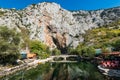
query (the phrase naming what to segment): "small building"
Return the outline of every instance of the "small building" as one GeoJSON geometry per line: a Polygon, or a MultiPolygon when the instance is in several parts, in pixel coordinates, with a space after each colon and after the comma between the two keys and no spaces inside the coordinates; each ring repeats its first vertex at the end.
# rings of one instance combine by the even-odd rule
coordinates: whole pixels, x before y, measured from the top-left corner
{"type": "Polygon", "coordinates": [[[21,59],[26,59],[27,58],[27,54],[26,51],[22,51],[20,52],[21,56],[21,59]]]}
{"type": "Polygon", "coordinates": [[[98,55],[102,54],[102,49],[95,49],[95,54],[98,55]]]}
{"type": "Polygon", "coordinates": [[[30,51],[28,47],[25,48],[27,49],[22,49],[20,53],[21,55],[21,59],[32,59],[37,57],[38,56],[34,53],[30,53],[30,51]]]}
{"type": "Polygon", "coordinates": [[[108,53],[104,53],[102,54],[110,55],[114,55],[115,57],[115,55],[119,56],[120,54],[120,52],[119,51],[116,51],[108,53]]]}
{"type": "Polygon", "coordinates": [[[27,53],[27,58],[30,59],[36,58],[36,54],[34,53],[27,53]]]}

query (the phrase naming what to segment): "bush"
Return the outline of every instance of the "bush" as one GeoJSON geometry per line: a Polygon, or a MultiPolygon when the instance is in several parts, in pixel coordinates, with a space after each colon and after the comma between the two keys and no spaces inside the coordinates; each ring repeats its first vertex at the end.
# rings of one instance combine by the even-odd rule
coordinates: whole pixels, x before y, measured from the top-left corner
{"type": "Polygon", "coordinates": [[[90,57],[94,57],[95,55],[95,49],[92,47],[88,47],[87,49],[87,53],[85,55],[90,57]]]}
{"type": "Polygon", "coordinates": [[[52,51],[52,55],[61,55],[61,51],[57,49],[53,49],[52,51]]]}
{"type": "Polygon", "coordinates": [[[118,51],[120,50],[120,39],[116,40],[113,44],[112,42],[112,46],[118,51]]]}
{"type": "Polygon", "coordinates": [[[20,56],[19,51],[20,36],[19,33],[16,32],[16,31],[6,28],[8,27],[2,27],[1,25],[0,30],[0,63],[5,64],[10,63],[10,64],[15,62],[19,57],[20,56]]]}
{"type": "Polygon", "coordinates": [[[79,55],[79,51],[76,49],[69,49],[69,54],[72,55],[79,55]]]}
{"type": "Polygon", "coordinates": [[[78,48],[73,49],[69,49],[69,54],[76,55],[85,56],[94,57],[95,55],[95,48],[91,46],[87,46],[83,44],[80,43],[77,47],[78,48]]]}
{"type": "Polygon", "coordinates": [[[30,40],[30,45],[29,45],[31,52],[36,53],[37,54],[39,58],[46,58],[50,55],[50,51],[48,47],[48,46],[37,40],[32,40],[31,42],[30,40]]]}
{"type": "Polygon", "coordinates": [[[50,55],[51,54],[43,53],[41,54],[39,54],[39,58],[41,59],[45,59],[49,57],[50,55]]]}
{"type": "Polygon", "coordinates": [[[0,11],[0,17],[4,15],[6,12],[0,11]]]}

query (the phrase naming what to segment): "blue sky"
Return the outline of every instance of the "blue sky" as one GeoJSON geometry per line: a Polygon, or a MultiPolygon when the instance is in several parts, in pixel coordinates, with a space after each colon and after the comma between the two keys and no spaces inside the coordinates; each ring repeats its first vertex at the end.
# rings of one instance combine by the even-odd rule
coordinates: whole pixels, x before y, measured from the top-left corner
{"type": "Polygon", "coordinates": [[[114,7],[120,6],[120,0],[0,0],[0,7],[5,8],[11,8],[22,9],[31,4],[35,3],[36,5],[36,3],[45,2],[55,2],[59,4],[64,8],[70,10],[91,10],[102,9],[114,7]]]}

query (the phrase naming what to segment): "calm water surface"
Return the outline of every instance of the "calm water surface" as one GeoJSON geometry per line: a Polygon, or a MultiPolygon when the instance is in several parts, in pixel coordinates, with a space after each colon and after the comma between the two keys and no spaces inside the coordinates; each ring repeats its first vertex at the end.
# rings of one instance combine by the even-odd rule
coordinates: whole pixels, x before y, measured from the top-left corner
{"type": "Polygon", "coordinates": [[[4,79],[2,80],[120,80],[120,79],[116,78],[109,79],[111,78],[104,76],[98,71],[97,67],[92,64],[88,62],[81,62],[79,63],[52,63],[40,64],[37,68],[26,71],[27,70],[23,70],[11,76],[7,77],[4,79]]]}

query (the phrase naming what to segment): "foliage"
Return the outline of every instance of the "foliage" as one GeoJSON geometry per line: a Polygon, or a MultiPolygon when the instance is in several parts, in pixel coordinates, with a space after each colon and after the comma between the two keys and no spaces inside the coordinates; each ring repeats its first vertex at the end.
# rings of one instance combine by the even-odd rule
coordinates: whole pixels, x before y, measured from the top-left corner
{"type": "Polygon", "coordinates": [[[14,63],[16,60],[17,59],[19,58],[19,49],[18,51],[19,47],[20,39],[20,34],[13,30],[6,28],[8,27],[2,27],[1,25],[0,30],[0,63],[5,63],[3,64],[10,63],[14,63]]]}
{"type": "Polygon", "coordinates": [[[30,47],[31,52],[32,52],[37,54],[39,58],[44,58],[49,56],[49,54],[47,54],[51,52],[50,51],[48,47],[46,46],[48,45],[46,45],[41,42],[37,40],[31,40],[30,43],[29,47],[30,47]]]}
{"type": "Polygon", "coordinates": [[[52,52],[50,51],[48,46],[37,40],[30,40],[29,37],[29,32],[30,34],[29,30],[21,27],[20,28],[22,32],[21,35],[22,35],[23,43],[21,44],[21,48],[26,48],[26,46],[29,47],[32,53],[36,53],[37,54],[39,58],[45,58],[49,57],[50,54],[48,54],[52,52]]]}
{"type": "Polygon", "coordinates": [[[120,39],[116,40],[116,41],[112,43],[112,45],[118,52],[120,49],[120,39]]]}
{"type": "Polygon", "coordinates": [[[95,55],[95,48],[91,46],[87,46],[83,44],[80,44],[76,47],[78,48],[73,49],[69,49],[69,53],[72,54],[76,55],[85,56],[94,57],[95,55]]]}
{"type": "Polygon", "coordinates": [[[42,53],[41,55],[40,53],[38,57],[41,59],[45,59],[49,57],[51,55],[47,53],[42,53]]]}
{"type": "Polygon", "coordinates": [[[102,52],[106,53],[110,52],[110,49],[107,47],[111,47],[113,46],[116,50],[120,50],[120,37],[119,39],[120,35],[120,31],[119,26],[120,28],[119,24],[120,26],[120,21],[118,21],[111,23],[112,24],[102,26],[101,28],[97,28],[89,30],[88,29],[84,35],[83,33],[84,41],[84,42],[79,44],[77,47],[78,48],[72,49],[70,49],[69,52],[71,54],[75,54],[83,56],[87,56],[92,57],[95,55],[95,49],[100,48],[102,49],[102,52]]]}
{"type": "Polygon", "coordinates": [[[90,46],[91,47],[84,48],[86,49],[85,56],[94,57],[95,55],[95,49],[94,48],[90,46]]]}
{"type": "Polygon", "coordinates": [[[61,51],[56,48],[52,50],[52,55],[60,55],[61,53],[61,51]]]}
{"type": "Polygon", "coordinates": [[[109,47],[113,47],[117,50],[120,50],[120,37],[119,39],[120,35],[120,28],[119,30],[120,25],[120,21],[115,21],[117,22],[114,22],[108,25],[105,25],[99,28],[88,30],[87,29],[86,34],[83,34],[84,40],[84,45],[82,48],[81,43],[78,47],[78,49],[79,49],[83,50],[81,52],[82,54],[92,56],[87,53],[89,52],[94,53],[94,48],[98,49],[96,48],[101,48],[102,50],[102,52],[107,53],[111,51],[107,48],[109,47]],[[90,46],[92,46],[91,50],[90,48],[89,50],[90,46]],[[90,51],[93,50],[93,52],[90,51]]]}
{"type": "Polygon", "coordinates": [[[102,52],[105,53],[109,53],[110,52],[108,48],[103,46],[102,48],[102,52]]]}
{"type": "Polygon", "coordinates": [[[0,11],[0,17],[4,15],[6,12],[2,11],[0,11]]]}
{"type": "Polygon", "coordinates": [[[69,54],[72,55],[78,55],[82,52],[78,51],[78,49],[71,49],[73,48],[69,49],[69,54]]]}
{"type": "Polygon", "coordinates": [[[73,14],[73,16],[81,16],[85,17],[89,14],[82,14],[76,13],[78,14],[73,14]]]}
{"type": "Polygon", "coordinates": [[[102,28],[97,28],[95,29],[94,29],[86,31],[86,34],[84,34],[84,43],[87,45],[92,45],[96,48],[102,48],[103,46],[107,46],[106,47],[112,44],[112,42],[113,42],[119,39],[120,35],[120,29],[116,29],[102,28]]]}
{"type": "Polygon", "coordinates": [[[116,20],[118,21],[112,22],[112,23],[101,26],[102,27],[107,27],[105,28],[112,27],[114,29],[119,29],[120,28],[119,24],[120,26],[120,20],[116,20]]]}

